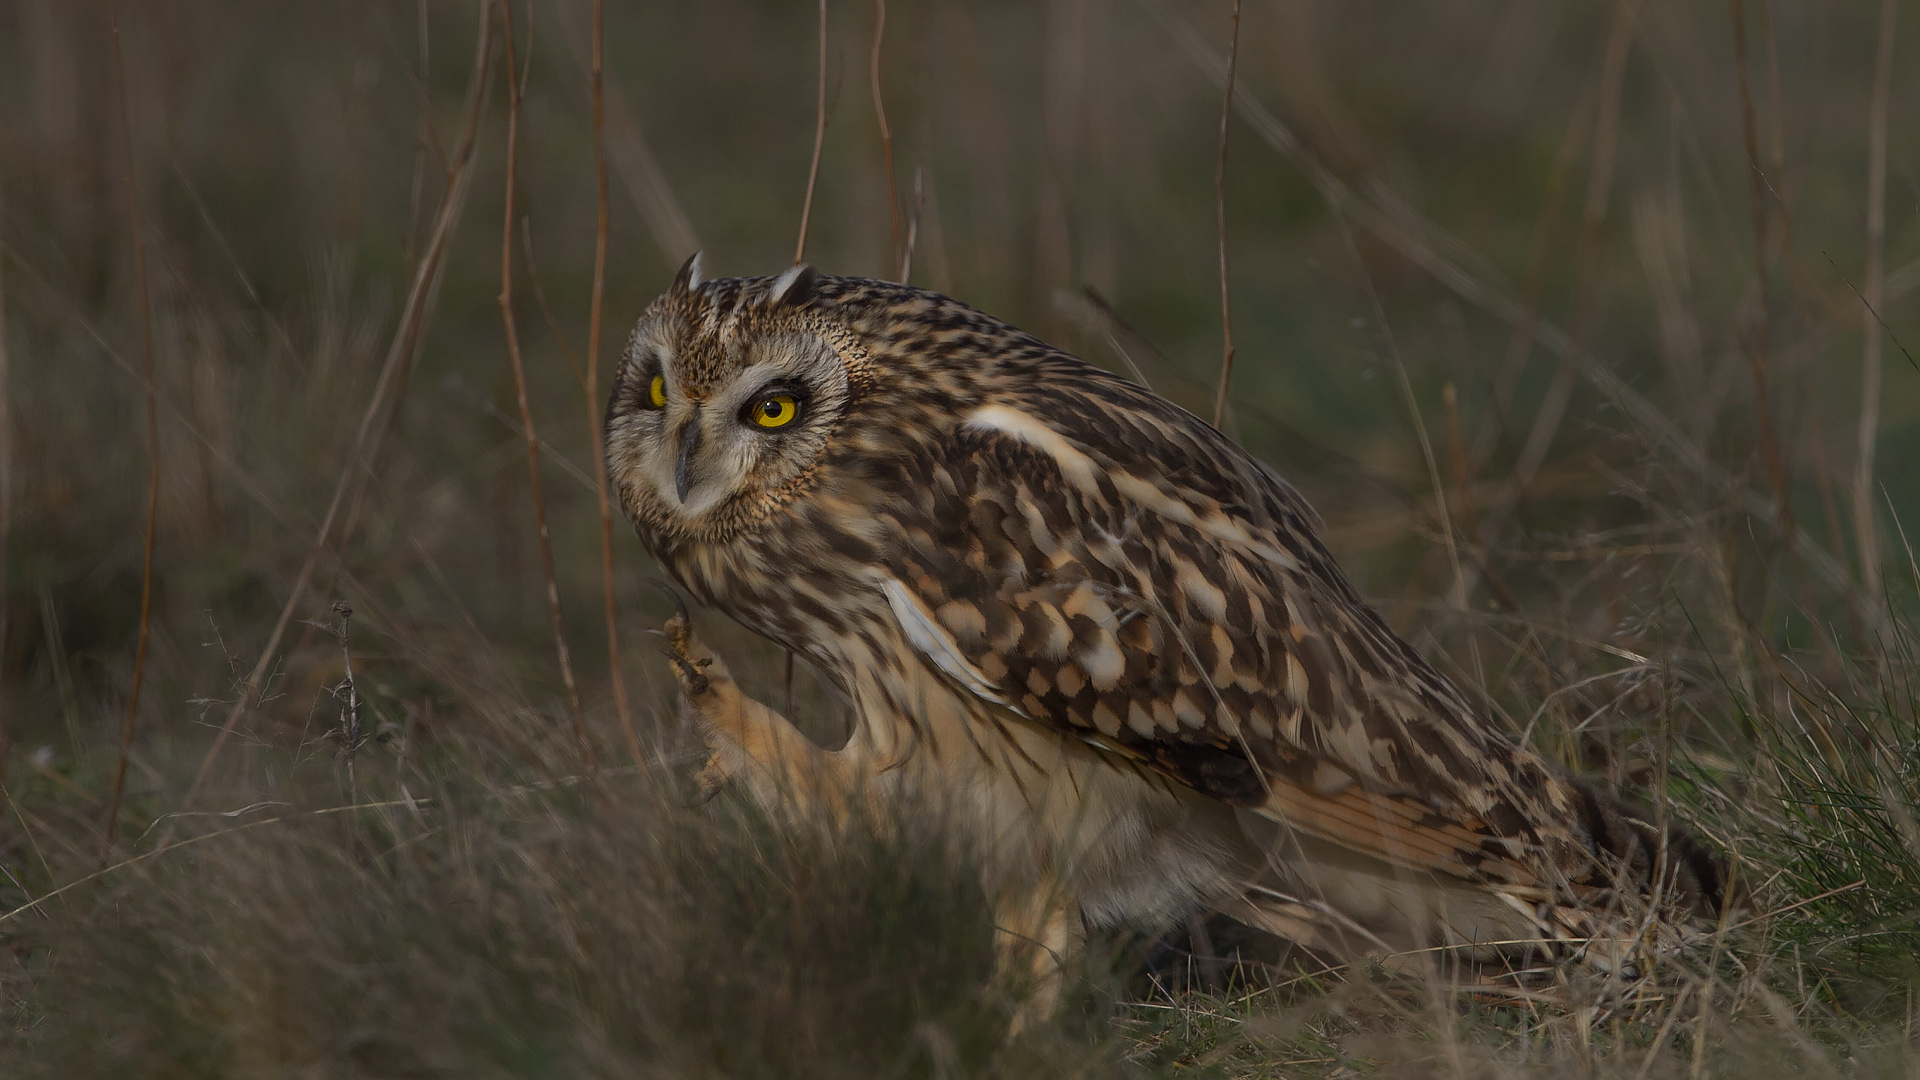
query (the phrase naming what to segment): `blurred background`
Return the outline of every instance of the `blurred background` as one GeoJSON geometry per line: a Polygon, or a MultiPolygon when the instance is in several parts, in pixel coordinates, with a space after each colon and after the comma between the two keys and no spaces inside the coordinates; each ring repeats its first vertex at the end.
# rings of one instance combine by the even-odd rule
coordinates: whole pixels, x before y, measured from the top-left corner
{"type": "MultiPolygon", "coordinates": [[[[907,279],[964,300],[1210,416],[1223,348],[1216,187],[1231,4],[1156,0],[827,3],[823,72],[816,5],[718,0],[605,6],[603,139],[608,200],[603,328],[588,356],[598,218],[591,2],[540,0],[503,17],[497,4],[8,2],[0,5],[0,455],[0,771],[11,806],[0,827],[9,910],[113,857],[151,850],[187,817],[267,801],[313,806],[418,791],[454,775],[525,784],[578,773],[581,731],[598,766],[680,776],[693,767],[652,637],[666,603],[644,583],[656,570],[616,511],[604,581],[594,441],[604,388],[632,322],[695,249],[711,276],[771,274],[795,258],[822,92],[827,109],[804,255],[824,272],[907,279]],[[501,303],[504,237],[527,406],[542,444],[537,508],[501,303]],[[556,654],[536,510],[545,517],[579,723],[556,654]],[[345,730],[337,602],[346,601],[360,731],[345,730]],[[623,722],[608,658],[608,589],[630,708],[623,722]],[[523,86],[508,215],[509,67],[523,86]],[[135,693],[152,500],[150,631],[135,693]]],[[[1912,832],[1914,533],[1920,517],[1920,130],[1920,14],[1862,0],[1246,2],[1222,189],[1236,359],[1226,429],[1304,490],[1356,585],[1451,675],[1550,756],[1644,797],[1664,789],[1717,845],[1762,851],[1785,904],[1848,885],[1794,941],[1859,930],[1846,965],[1914,930],[1864,898],[1920,895],[1920,835],[1912,832]]],[[[785,692],[782,656],[707,613],[703,627],[769,701],[785,692]]],[[[0,928],[17,945],[23,1001],[47,970],[44,944],[15,919],[0,928]]],[[[839,729],[833,700],[800,671],[797,713],[824,739],[839,729]]]]}

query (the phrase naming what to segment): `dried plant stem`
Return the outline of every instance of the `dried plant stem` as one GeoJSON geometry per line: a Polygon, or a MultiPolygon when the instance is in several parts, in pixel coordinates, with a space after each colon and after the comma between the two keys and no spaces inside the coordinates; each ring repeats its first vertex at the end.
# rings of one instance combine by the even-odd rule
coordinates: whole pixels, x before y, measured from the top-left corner
{"type": "Polygon", "coordinates": [[[827,0],[818,0],[818,72],[815,134],[807,186],[794,261],[796,265],[804,261],[810,216],[822,152],[827,119],[826,98],[827,0]]]}
{"type": "MultiPolygon", "coordinates": [[[[11,583],[9,573],[12,530],[12,416],[10,355],[8,347],[4,285],[4,260],[0,260],[0,598],[8,597],[11,583]]],[[[7,701],[0,696],[0,794],[5,792],[6,769],[12,742],[12,724],[7,701]]],[[[0,657],[5,657],[8,635],[8,605],[0,601],[0,657]]],[[[4,199],[0,197],[0,229],[4,229],[4,199]]],[[[5,250],[4,236],[0,236],[0,252],[5,250]]]]}
{"type": "MultiPolygon", "coordinates": [[[[1404,359],[1399,351],[1382,303],[1346,219],[1340,217],[1341,231],[1362,278],[1380,334],[1394,363],[1405,404],[1408,409],[1427,470],[1435,504],[1435,510],[1440,522],[1453,578],[1451,599],[1455,607],[1464,610],[1467,602],[1466,581],[1458,551],[1454,527],[1439,466],[1404,359]]],[[[1452,388],[1449,384],[1447,397],[1451,417],[1452,388]]]]}
{"type": "MultiPolygon", "coordinates": [[[[302,812],[292,812],[194,836],[175,842],[164,836],[153,848],[77,878],[6,911],[0,911],[0,925],[37,909],[75,889],[123,869],[142,863],[174,850],[258,828],[304,817],[318,817],[403,806],[429,804],[432,799],[398,799],[323,808],[302,812]]],[[[261,806],[287,805],[271,801],[228,812],[219,812],[217,816],[229,818],[261,806]]],[[[18,815],[22,811],[9,797],[6,801],[18,815]]],[[[185,812],[177,812],[167,817],[176,819],[185,812]]]]}
{"type": "Polygon", "coordinates": [[[597,204],[596,233],[585,376],[585,399],[590,451],[593,459],[599,517],[603,590],[610,682],[618,717],[636,767],[643,766],[642,752],[633,721],[622,669],[613,562],[613,531],[609,482],[606,470],[597,381],[604,307],[605,275],[609,237],[609,198],[604,119],[605,115],[603,51],[604,33],[604,0],[594,0],[591,51],[591,87],[597,204]]]}
{"type": "Polygon", "coordinates": [[[144,680],[144,669],[150,641],[151,602],[159,480],[159,451],[154,381],[155,371],[149,283],[134,175],[128,97],[123,53],[116,9],[109,7],[114,53],[114,65],[124,169],[123,177],[134,250],[135,273],[143,347],[143,367],[148,445],[147,509],[142,550],[142,576],[138,631],[132,683],[122,730],[114,781],[109,799],[104,842],[110,846],[115,833],[134,728],[144,680]]]}
{"type": "MultiPolygon", "coordinates": [[[[801,265],[806,259],[806,227],[814,215],[814,184],[820,183],[820,150],[828,138],[828,0],[820,0],[820,78],[814,87],[814,160],[806,166],[806,202],[801,203],[801,239],[793,248],[793,265],[801,265]]],[[[893,195],[893,133],[887,130],[887,113],[879,103],[879,35],[887,23],[887,10],[881,5],[878,25],[874,29],[874,110],[879,111],[879,134],[887,147],[887,192],[893,195]]],[[[793,651],[787,649],[787,678],[785,696],[789,713],[793,710],[793,651]]]]}
{"type": "Polygon", "coordinates": [[[899,280],[903,283],[910,283],[922,217],[925,207],[925,199],[923,181],[923,167],[916,165],[913,185],[914,209],[910,218],[905,247],[900,267],[899,280]]]}
{"type": "MultiPolygon", "coordinates": [[[[1597,251],[1607,217],[1615,171],[1626,64],[1640,0],[1624,0],[1617,6],[1602,56],[1589,174],[1581,216],[1581,229],[1573,260],[1573,336],[1577,348],[1584,352],[1603,302],[1597,251]]],[[[1579,380],[1578,366],[1572,355],[1562,355],[1513,468],[1513,483],[1505,499],[1488,511],[1485,541],[1491,545],[1547,459],[1560,430],[1579,380]]]]}
{"type": "MultiPolygon", "coordinates": [[[[1559,434],[1581,376],[1580,360],[1599,318],[1603,297],[1596,253],[1607,216],[1614,175],[1625,66],[1640,0],[1626,0],[1618,6],[1600,55],[1591,138],[1592,150],[1578,237],[1572,257],[1573,320],[1567,349],[1560,350],[1559,360],[1513,466],[1508,486],[1487,508],[1478,531],[1483,548],[1491,549],[1521,506],[1559,434]]],[[[1542,341],[1544,326],[1537,316],[1537,304],[1530,299],[1508,359],[1522,361],[1533,342],[1542,341]]],[[[1465,593],[1470,597],[1479,584],[1477,579],[1466,586],[1465,593]]],[[[1516,365],[1508,370],[1517,378],[1521,368],[1516,365]]],[[[1500,388],[1510,393],[1516,382],[1500,388]]]]}
{"type": "Polygon", "coordinates": [[[1744,0],[1730,0],[1737,82],[1741,107],[1743,141],[1747,157],[1752,203],[1752,225],[1756,243],[1756,267],[1764,274],[1766,257],[1769,215],[1765,194],[1766,180],[1759,163],[1757,121],[1748,69],[1744,0]]]}
{"type": "Polygon", "coordinates": [[[1233,0],[1230,37],[1216,156],[1215,192],[1219,282],[1223,327],[1223,358],[1216,391],[1212,423],[1217,429],[1224,421],[1235,353],[1233,342],[1226,223],[1225,188],[1228,142],[1234,90],[1241,7],[1240,0],[1233,0]]]}
{"type": "Polygon", "coordinates": [[[1748,360],[1755,389],[1757,419],[1764,458],[1777,502],[1784,541],[1789,551],[1789,568],[1791,572],[1796,531],[1785,467],[1772,419],[1768,380],[1767,348],[1770,331],[1770,309],[1768,294],[1769,215],[1765,175],[1760,164],[1758,130],[1748,70],[1743,0],[1731,0],[1738,88],[1741,103],[1743,140],[1747,157],[1752,203],[1752,225],[1755,242],[1755,284],[1759,309],[1757,324],[1747,333],[1736,332],[1748,360]]]}
{"type": "Polygon", "coordinates": [[[410,364],[423,331],[430,299],[438,283],[446,246],[463,209],[472,167],[475,141],[492,69],[493,25],[491,14],[483,7],[461,141],[450,163],[440,208],[420,262],[416,266],[402,314],[373,393],[363,413],[342,472],[307,555],[263,649],[180,803],[188,807],[205,783],[218,756],[271,669],[293,614],[302,602],[349,492],[370,470],[377,453],[376,424],[397,406],[403,373],[410,364]]]}
{"type": "Polygon", "coordinates": [[[351,804],[358,802],[356,764],[357,752],[365,743],[362,724],[362,699],[359,694],[351,663],[351,620],[354,610],[346,601],[336,601],[332,610],[341,620],[335,636],[342,652],[344,677],[333,689],[333,694],[340,706],[340,724],[336,730],[341,741],[346,767],[351,804]]]}
{"type": "Polygon", "coordinates": [[[885,110],[881,86],[880,64],[886,19],[886,0],[875,0],[876,20],[870,58],[870,88],[881,136],[887,183],[891,245],[891,262],[895,280],[905,280],[905,269],[899,218],[899,202],[894,166],[892,137],[885,110]]]}
{"type": "MultiPolygon", "coordinates": [[[[1243,92],[1235,94],[1234,109],[1255,135],[1300,171],[1330,205],[1348,214],[1353,224],[1384,243],[1458,297],[1513,327],[1526,327],[1527,339],[1559,357],[1572,357],[1580,375],[1614,404],[1646,437],[1650,446],[1671,454],[1677,464],[1705,480],[1733,491],[1739,504],[1774,521],[1772,498],[1748,490],[1744,479],[1720,464],[1658,405],[1621,377],[1603,356],[1589,349],[1576,335],[1539,316],[1535,305],[1450,254],[1461,243],[1431,220],[1405,205],[1374,193],[1378,181],[1366,177],[1367,193],[1357,190],[1322,161],[1255,97],[1243,92]]],[[[1225,62],[1162,0],[1137,0],[1167,34],[1217,85],[1225,85],[1225,62]]],[[[1806,563],[1823,579],[1838,586],[1846,575],[1843,567],[1801,527],[1795,537],[1806,563]]]]}
{"type": "Polygon", "coordinates": [[[1446,414],[1450,464],[1462,522],[1469,535],[1477,532],[1477,516],[1471,486],[1471,471],[1468,461],[1458,406],[1458,397],[1455,385],[1451,381],[1443,387],[1443,404],[1446,414]]]}
{"type": "Polygon", "coordinates": [[[1855,540],[1859,557],[1863,601],[1871,613],[1868,630],[1878,629],[1883,602],[1877,541],[1874,485],[1875,457],[1881,400],[1883,330],[1877,316],[1884,288],[1883,250],[1885,227],[1885,195],[1888,109],[1897,0],[1882,0],[1874,80],[1868,120],[1868,169],[1866,201],[1866,264],[1862,292],[1863,362],[1861,403],[1858,427],[1858,454],[1853,489],[1855,540]]]}
{"type": "Polygon", "coordinates": [[[543,493],[540,465],[540,444],[531,410],[513,306],[512,287],[512,259],[521,87],[517,74],[511,0],[500,0],[508,94],[508,118],[501,265],[501,288],[497,301],[502,314],[507,350],[527,453],[531,499],[554,644],[574,731],[584,761],[592,768],[593,758],[565,633],[543,493]]]}

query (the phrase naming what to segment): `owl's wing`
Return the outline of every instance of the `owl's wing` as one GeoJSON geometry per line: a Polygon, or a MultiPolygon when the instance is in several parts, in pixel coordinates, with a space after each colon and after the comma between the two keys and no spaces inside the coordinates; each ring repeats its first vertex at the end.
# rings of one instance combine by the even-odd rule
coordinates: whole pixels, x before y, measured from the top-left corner
{"type": "MultiPolygon", "coordinates": [[[[887,598],[912,641],[948,678],[975,695],[1144,763],[1188,785],[1390,862],[1477,880],[1539,878],[1545,822],[1577,820],[1576,789],[1508,738],[1483,726],[1455,689],[1361,602],[1316,536],[1317,519],[1285,482],[1191,415],[1115,379],[1090,380],[1081,372],[1050,383],[1051,407],[986,405],[965,416],[918,467],[908,499],[920,510],[882,557],[892,572],[887,598]]],[[[1576,871],[1577,851],[1549,860],[1576,871]]]]}

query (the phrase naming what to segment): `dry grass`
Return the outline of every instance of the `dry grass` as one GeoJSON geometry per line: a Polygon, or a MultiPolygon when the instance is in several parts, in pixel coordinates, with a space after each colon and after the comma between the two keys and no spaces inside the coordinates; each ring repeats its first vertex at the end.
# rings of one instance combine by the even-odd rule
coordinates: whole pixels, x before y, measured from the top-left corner
{"type": "MultiPolygon", "coordinates": [[[[200,4],[118,10],[129,106],[122,136],[107,9],[27,0],[0,9],[0,381],[0,583],[0,989],[4,1075],[595,1075],[1912,1076],[1920,903],[1920,577],[1907,542],[1920,518],[1920,322],[1920,115],[1913,29],[1889,4],[1281,3],[1245,6],[1229,63],[1230,3],[861,4],[809,5],[516,6],[509,67],[499,4],[200,4]],[[1226,429],[1301,484],[1361,589],[1495,714],[1553,758],[1671,806],[1737,861],[1755,899],[1733,929],[1621,998],[1570,973],[1555,1003],[1462,997],[1433,972],[1322,971],[1223,922],[1103,943],[1062,1023],[1005,1046],[1006,1003],[987,987],[987,916],[963,861],[922,833],[781,837],[732,800],[683,806],[692,754],[646,632],[660,620],[646,556],[616,521],[606,570],[596,452],[578,418],[625,326],[696,244],[713,273],[766,273],[788,264],[797,225],[808,258],[832,273],[912,274],[1209,413],[1219,384],[1223,268],[1231,266],[1233,378],[1226,429]],[[597,775],[586,773],[556,642],[566,642],[597,775]],[[352,605],[350,653],[340,650],[335,601],[352,605]],[[129,730],[119,830],[108,825],[129,730]]],[[[782,695],[783,657],[708,613],[703,625],[763,699],[782,695]]],[[[826,740],[841,728],[833,700],[801,672],[799,718],[826,740]]]]}

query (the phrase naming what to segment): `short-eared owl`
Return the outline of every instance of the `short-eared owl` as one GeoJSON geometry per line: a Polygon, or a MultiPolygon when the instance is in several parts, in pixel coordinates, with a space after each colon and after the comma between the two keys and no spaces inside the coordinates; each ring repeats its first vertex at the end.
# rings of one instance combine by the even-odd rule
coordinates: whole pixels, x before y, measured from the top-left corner
{"type": "Polygon", "coordinates": [[[950,298],[896,283],[823,276],[802,265],[772,278],[701,280],[697,255],[640,320],[615,381],[606,424],[606,467],[639,536],[670,574],[702,601],[806,658],[844,692],[853,716],[850,742],[829,753],[739,690],[681,617],[668,627],[682,687],[712,751],[706,780],[738,779],[770,806],[940,794],[956,803],[979,843],[1006,941],[1044,944],[1035,971],[1076,944],[1084,924],[1158,923],[1205,905],[1337,955],[1441,945],[1484,960],[1528,950],[1585,954],[1606,968],[1630,962],[1648,926],[1664,931],[1718,910],[1724,889],[1718,865],[1688,836],[1555,769],[1493,725],[1361,600],[1320,541],[1318,516],[1289,484],[1207,424],[1164,399],[950,298]]]}

